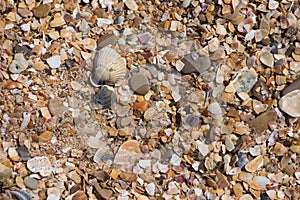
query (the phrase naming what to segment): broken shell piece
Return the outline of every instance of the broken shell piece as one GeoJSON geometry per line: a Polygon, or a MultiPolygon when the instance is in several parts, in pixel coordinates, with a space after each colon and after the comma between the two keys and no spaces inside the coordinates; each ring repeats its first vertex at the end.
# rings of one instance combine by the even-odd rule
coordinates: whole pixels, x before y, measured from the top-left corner
{"type": "Polygon", "coordinates": [[[50,22],[50,26],[53,27],[57,27],[61,26],[65,24],[65,21],[63,17],[58,13],[57,12],[54,16],[54,19],[50,22]]]}
{"type": "Polygon", "coordinates": [[[220,44],[220,43],[218,39],[219,38],[214,38],[208,42],[209,51],[211,52],[215,52],[218,48],[220,44]]]}
{"type": "Polygon", "coordinates": [[[11,73],[15,73],[17,74],[22,72],[27,69],[28,65],[28,63],[25,59],[22,53],[17,53],[16,55],[15,53],[14,59],[9,66],[9,70],[11,73]]]}
{"type": "Polygon", "coordinates": [[[110,108],[116,101],[116,96],[112,87],[108,86],[104,86],[95,94],[94,99],[94,101],[98,103],[103,107],[101,108],[110,108]]]}
{"type": "Polygon", "coordinates": [[[282,97],[279,101],[279,106],[281,109],[283,111],[292,117],[300,117],[300,106],[299,108],[300,102],[300,90],[298,89],[295,90],[289,93],[282,97]]]}
{"type": "Polygon", "coordinates": [[[265,53],[262,53],[260,57],[260,61],[265,65],[269,67],[273,67],[274,65],[274,59],[272,54],[268,52],[263,52],[265,53]]]}
{"type": "Polygon", "coordinates": [[[126,74],[126,60],[119,54],[113,49],[109,47],[105,47],[100,50],[97,53],[94,59],[94,67],[93,72],[90,77],[90,79],[91,83],[95,86],[97,86],[100,81],[106,81],[114,83],[118,81],[123,78],[126,74]]]}
{"type": "Polygon", "coordinates": [[[234,91],[241,92],[248,92],[252,89],[255,84],[257,80],[257,75],[256,71],[253,68],[249,69],[245,68],[241,70],[236,77],[225,89],[226,92],[236,92],[234,91]]]}

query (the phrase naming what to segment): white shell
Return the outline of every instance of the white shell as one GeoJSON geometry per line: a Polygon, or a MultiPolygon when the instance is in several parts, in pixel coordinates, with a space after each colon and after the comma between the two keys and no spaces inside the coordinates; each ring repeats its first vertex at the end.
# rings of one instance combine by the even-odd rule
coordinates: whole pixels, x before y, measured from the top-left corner
{"type": "Polygon", "coordinates": [[[114,83],[124,78],[126,74],[126,60],[119,54],[113,49],[109,47],[104,47],[96,53],[96,55],[94,59],[94,64],[93,75],[92,73],[93,78],[90,78],[91,81],[93,85],[97,85],[100,80],[101,81],[106,81],[114,83]],[[96,84],[95,80],[98,81],[96,84]]]}

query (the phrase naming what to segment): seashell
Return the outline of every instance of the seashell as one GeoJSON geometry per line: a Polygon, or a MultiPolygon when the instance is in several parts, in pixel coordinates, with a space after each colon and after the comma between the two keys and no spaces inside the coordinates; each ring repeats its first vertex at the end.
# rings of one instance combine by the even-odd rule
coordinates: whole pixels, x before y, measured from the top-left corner
{"type": "Polygon", "coordinates": [[[93,72],[90,77],[90,79],[91,83],[95,86],[99,86],[98,83],[100,81],[106,81],[114,83],[124,78],[126,74],[126,60],[119,54],[113,49],[109,47],[105,47],[100,50],[97,53],[94,59],[94,67],[93,72]]]}
{"type": "Polygon", "coordinates": [[[279,4],[280,3],[274,0],[270,0],[268,6],[268,7],[270,10],[274,10],[278,8],[279,4]]]}
{"type": "Polygon", "coordinates": [[[287,81],[285,76],[277,75],[276,74],[275,80],[277,85],[282,85],[286,84],[287,81]]]}
{"type": "Polygon", "coordinates": [[[32,197],[26,192],[22,190],[14,190],[9,193],[14,196],[19,200],[32,200],[32,197]]]}
{"type": "Polygon", "coordinates": [[[91,50],[95,50],[97,46],[97,42],[93,39],[89,38],[86,38],[84,39],[77,44],[83,45],[82,46],[86,49],[91,50]]]}
{"type": "Polygon", "coordinates": [[[66,23],[63,17],[58,13],[57,12],[54,16],[54,19],[50,22],[50,26],[54,28],[57,27],[64,25],[66,23]]]}
{"type": "Polygon", "coordinates": [[[274,59],[272,54],[268,52],[263,52],[265,53],[262,53],[260,57],[260,61],[265,65],[269,67],[273,67],[274,65],[274,59]]]}
{"type": "Polygon", "coordinates": [[[279,101],[279,105],[280,109],[292,117],[300,117],[300,106],[299,108],[300,102],[300,90],[298,89],[297,89],[293,91],[288,93],[282,97],[279,101]]]}
{"type": "Polygon", "coordinates": [[[116,101],[116,94],[114,93],[114,89],[112,87],[108,86],[104,85],[106,86],[102,86],[100,90],[96,93],[94,97],[94,101],[98,103],[103,107],[101,108],[110,108],[116,101]]]}
{"type": "Polygon", "coordinates": [[[219,38],[215,38],[211,39],[208,43],[208,47],[210,52],[212,52],[216,51],[219,47],[220,43],[218,39],[219,38]]]}

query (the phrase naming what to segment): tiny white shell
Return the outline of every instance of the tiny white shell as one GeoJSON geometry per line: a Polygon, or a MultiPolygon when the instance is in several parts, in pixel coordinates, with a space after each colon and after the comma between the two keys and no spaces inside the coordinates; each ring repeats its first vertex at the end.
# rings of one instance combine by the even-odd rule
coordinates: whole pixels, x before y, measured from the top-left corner
{"type": "Polygon", "coordinates": [[[102,81],[106,81],[114,83],[124,78],[126,74],[126,60],[118,53],[113,49],[109,47],[104,47],[96,53],[96,55],[94,59],[94,67],[93,72],[90,78],[92,84],[94,85],[98,85],[98,82],[102,81]]]}

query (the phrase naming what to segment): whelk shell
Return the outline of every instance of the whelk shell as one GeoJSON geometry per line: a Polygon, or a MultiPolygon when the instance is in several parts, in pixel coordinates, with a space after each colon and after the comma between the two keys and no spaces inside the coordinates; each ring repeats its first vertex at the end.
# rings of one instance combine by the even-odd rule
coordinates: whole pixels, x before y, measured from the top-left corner
{"type": "Polygon", "coordinates": [[[90,77],[90,80],[93,85],[97,87],[99,82],[103,81],[107,81],[113,83],[114,83],[122,79],[126,74],[126,60],[118,53],[113,49],[109,47],[104,47],[96,53],[96,55],[94,59],[94,67],[93,72],[90,77]]]}

